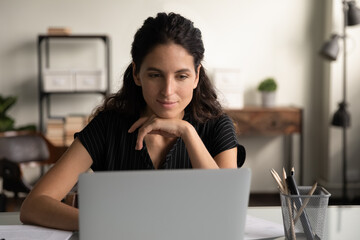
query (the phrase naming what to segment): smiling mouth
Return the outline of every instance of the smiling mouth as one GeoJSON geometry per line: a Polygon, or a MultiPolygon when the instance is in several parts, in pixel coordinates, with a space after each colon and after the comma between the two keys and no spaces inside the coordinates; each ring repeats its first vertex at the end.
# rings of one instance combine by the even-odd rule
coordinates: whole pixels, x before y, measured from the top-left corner
{"type": "Polygon", "coordinates": [[[157,103],[158,101],[161,105],[166,106],[172,106],[176,104],[176,101],[169,101],[157,100],[157,103]]]}

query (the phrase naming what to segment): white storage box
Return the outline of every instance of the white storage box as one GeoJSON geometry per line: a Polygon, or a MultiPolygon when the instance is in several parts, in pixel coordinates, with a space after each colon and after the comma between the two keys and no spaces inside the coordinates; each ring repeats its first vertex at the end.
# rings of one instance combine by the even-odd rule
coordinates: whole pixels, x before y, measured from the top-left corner
{"type": "Polygon", "coordinates": [[[69,70],[57,70],[45,69],[43,72],[43,90],[46,92],[60,92],[73,91],[75,90],[74,81],[74,77],[71,71],[69,70]]]}
{"type": "Polygon", "coordinates": [[[105,79],[101,70],[76,70],[75,73],[75,87],[76,91],[105,91],[106,88],[105,79]]]}

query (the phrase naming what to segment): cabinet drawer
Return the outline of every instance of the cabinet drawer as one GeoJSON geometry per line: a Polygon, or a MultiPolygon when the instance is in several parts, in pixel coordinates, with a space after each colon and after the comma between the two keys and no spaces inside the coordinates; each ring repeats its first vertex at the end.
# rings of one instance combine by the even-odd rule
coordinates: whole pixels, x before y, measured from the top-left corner
{"type": "Polygon", "coordinates": [[[233,120],[236,127],[237,133],[240,135],[277,135],[297,133],[301,132],[302,113],[301,109],[295,108],[254,108],[246,108],[238,110],[226,110],[226,112],[233,120]]]}

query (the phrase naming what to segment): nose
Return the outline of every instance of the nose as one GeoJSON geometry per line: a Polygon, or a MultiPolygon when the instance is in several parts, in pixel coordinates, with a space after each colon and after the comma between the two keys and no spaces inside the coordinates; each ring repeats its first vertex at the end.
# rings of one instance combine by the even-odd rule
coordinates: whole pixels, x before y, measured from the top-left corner
{"type": "Polygon", "coordinates": [[[174,88],[174,79],[170,76],[169,76],[164,79],[164,83],[162,89],[162,91],[161,91],[164,96],[168,96],[172,94],[173,94],[174,88]]]}

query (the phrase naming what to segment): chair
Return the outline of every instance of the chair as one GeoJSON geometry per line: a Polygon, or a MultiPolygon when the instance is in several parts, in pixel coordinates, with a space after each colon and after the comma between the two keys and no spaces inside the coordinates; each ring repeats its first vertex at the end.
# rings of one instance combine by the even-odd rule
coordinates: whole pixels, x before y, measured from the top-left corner
{"type": "Polygon", "coordinates": [[[0,133],[0,175],[3,179],[3,189],[13,192],[15,197],[18,197],[18,192],[26,193],[30,192],[32,185],[24,180],[21,170],[21,164],[30,163],[35,163],[40,166],[49,159],[50,154],[46,140],[40,134],[25,132],[6,132],[4,133],[0,133]]]}

